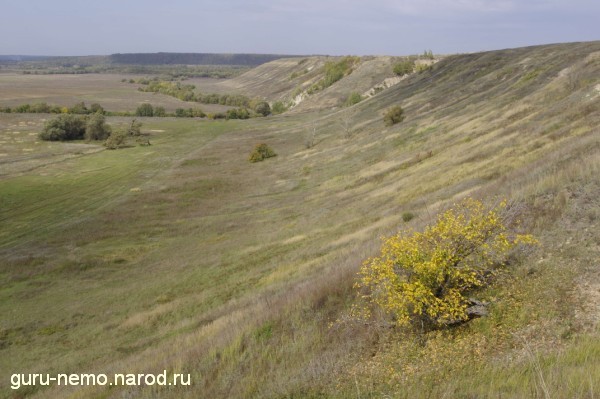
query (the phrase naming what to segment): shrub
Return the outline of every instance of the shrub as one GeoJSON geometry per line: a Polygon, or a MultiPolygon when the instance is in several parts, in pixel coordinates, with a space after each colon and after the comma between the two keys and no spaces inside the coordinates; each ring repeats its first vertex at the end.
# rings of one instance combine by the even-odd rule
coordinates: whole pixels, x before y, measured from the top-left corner
{"type": "Polygon", "coordinates": [[[141,134],[141,129],[142,123],[137,121],[136,119],[133,119],[127,129],[126,134],[129,136],[140,136],[141,134]]]}
{"type": "Polygon", "coordinates": [[[402,215],[402,219],[404,222],[408,222],[412,220],[414,218],[414,214],[410,212],[404,212],[402,215]]]}
{"type": "Polygon", "coordinates": [[[122,130],[114,130],[110,135],[105,141],[104,146],[110,149],[116,149],[124,147],[126,144],[127,136],[127,132],[122,130]]]}
{"type": "Polygon", "coordinates": [[[386,126],[391,126],[398,123],[402,122],[404,119],[404,111],[401,106],[395,106],[391,108],[384,114],[384,122],[386,126]]]}
{"type": "Polygon", "coordinates": [[[396,64],[393,69],[393,71],[396,75],[401,76],[414,72],[415,64],[413,60],[406,60],[396,64]]]}
{"type": "Polygon", "coordinates": [[[104,114],[105,112],[105,111],[101,105],[97,103],[94,103],[90,105],[90,109],[91,113],[100,113],[104,114]]]}
{"type": "Polygon", "coordinates": [[[158,107],[154,107],[153,114],[154,116],[159,117],[164,117],[166,116],[166,112],[165,108],[161,106],[156,106],[158,107]]]}
{"type": "Polygon", "coordinates": [[[16,107],[15,106],[14,112],[19,113],[26,113],[30,112],[31,106],[30,104],[23,104],[16,107]]]}
{"type": "Polygon", "coordinates": [[[186,109],[182,108],[177,108],[175,112],[175,116],[178,117],[190,117],[188,118],[197,117],[203,117],[207,116],[202,110],[198,108],[194,109],[190,108],[186,109]]]}
{"type": "Polygon", "coordinates": [[[86,120],[84,117],[67,114],[62,114],[46,122],[43,129],[39,134],[40,139],[48,141],[61,141],[83,139],[86,131],[86,120]]]}
{"type": "Polygon", "coordinates": [[[273,103],[272,109],[272,113],[275,114],[280,114],[286,111],[287,111],[288,107],[284,102],[280,101],[277,101],[273,103]]]}
{"type": "Polygon", "coordinates": [[[145,116],[152,117],[154,113],[154,110],[151,104],[147,103],[144,103],[137,107],[136,112],[136,116],[145,116]]]}
{"type": "Polygon", "coordinates": [[[248,119],[250,118],[250,114],[247,109],[242,108],[239,108],[235,109],[231,109],[227,110],[226,115],[226,119],[248,119]]]}
{"type": "Polygon", "coordinates": [[[487,286],[500,265],[505,264],[509,252],[519,244],[532,244],[536,242],[531,235],[511,234],[503,222],[502,210],[506,207],[504,202],[494,209],[486,210],[481,202],[472,199],[468,199],[439,216],[436,225],[427,227],[423,233],[399,234],[384,240],[379,257],[368,259],[362,266],[356,287],[367,289],[368,293],[363,298],[392,315],[397,326],[415,323],[420,326],[439,327],[455,322],[468,319],[467,310],[468,302],[467,295],[477,288],[487,286]]]}
{"type": "Polygon", "coordinates": [[[88,140],[106,140],[111,133],[111,128],[105,122],[105,116],[101,113],[96,113],[89,117],[86,123],[85,134],[85,138],[88,140]]]}
{"type": "Polygon", "coordinates": [[[363,99],[360,93],[356,92],[352,92],[347,98],[344,103],[344,107],[345,105],[346,107],[354,105],[358,103],[363,99]]]}
{"type": "Polygon", "coordinates": [[[267,116],[270,114],[271,114],[271,109],[269,104],[265,101],[262,101],[258,103],[255,108],[255,112],[256,112],[261,115],[266,117],[267,116]]]}
{"type": "Polygon", "coordinates": [[[252,162],[257,162],[262,161],[265,159],[276,156],[276,154],[267,144],[261,143],[263,144],[257,144],[255,147],[254,151],[250,154],[249,161],[252,162]]]}
{"type": "Polygon", "coordinates": [[[79,114],[83,115],[91,113],[90,112],[90,110],[86,107],[84,102],[80,102],[69,108],[68,109],[68,113],[73,114],[79,114]]]}
{"type": "Polygon", "coordinates": [[[29,111],[29,112],[36,113],[50,113],[51,111],[51,107],[46,104],[48,103],[42,102],[40,103],[36,103],[32,105],[29,111]]]}

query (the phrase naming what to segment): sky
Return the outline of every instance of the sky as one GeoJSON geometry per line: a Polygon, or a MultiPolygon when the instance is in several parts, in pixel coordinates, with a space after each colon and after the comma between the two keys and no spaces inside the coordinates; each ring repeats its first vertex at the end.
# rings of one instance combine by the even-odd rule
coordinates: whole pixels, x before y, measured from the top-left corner
{"type": "Polygon", "coordinates": [[[212,0],[26,0],[0,0],[0,54],[37,55],[99,55],[136,52],[171,52],[359,55],[408,55],[430,50],[437,54],[461,53],[553,43],[600,40],[600,0],[212,0]]]}

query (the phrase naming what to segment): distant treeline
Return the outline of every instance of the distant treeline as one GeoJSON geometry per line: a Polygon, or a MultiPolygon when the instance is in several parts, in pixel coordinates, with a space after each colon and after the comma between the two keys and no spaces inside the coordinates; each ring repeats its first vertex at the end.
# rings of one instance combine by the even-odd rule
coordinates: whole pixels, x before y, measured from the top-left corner
{"type": "Polygon", "coordinates": [[[31,113],[54,114],[84,115],[97,114],[108,116],[129,116],[152,117],[204,118],[215,119],[248,119],[252,117],[262,116],[266,116],[271,113],[270,107],[265,101],[256,103],[256,111],[251,111],[243,107],[230,109],[225,112],[209,113],[205,113],[199,108],[178,108],[173,112],[167,112],[163,106],[153,106],[148,103],[144,103],[137,107],[136,112],[124,111],[107,111],[100,105],[95,103],[87,107],[84,102],[80,102],[70,107],[53,105],[49,105],[44,102],[29,104],[24,104],[12,107],[0,107],[0,113],[31,113]],[[268,110],[265,110],[265,103],[268,110]]]}
{"type": "Polygon", "coordinates": [[[173,53],[161,52],[159,53],[135,53],[115,54],[109,55],[109,62],[116,64],[143,65],[228,65],[251,66],[257,66],[281,58],[295,57],[297,56],[268,54],[226,54],[204,53],[173,53]]]}
{"type": "Polygon", "coordinates": [[[218,79],[231,78],[239,75],[249,70],[251,67],[243,66],[221,65],[216,66],[206,65],[115,65],[108,64],[94,65],[85,65],[75,64],[68,62],[60,63],[39,61],[41,62],[29,62],[13,63],[13,66],[7,65],[5,66],[23,74],[40,75],[69,74],[84,74],[101,73],[124,74],[146,74],[159,75],[169,78],[214,78],[218,79]]]}
{"type": "Polygon", "coordinates": [[[83,56],[35,56],[13,55],[0,55],[0,62],[4,61],[13,62],[40,62],[52,63],[55,65],[61,64],[82,65],[105,65],[109,64],[132,65],[197,65],[236,66],[249,66],[254,67],[277,59],[284,58],[301,57],[296,55],[258,54],[229,54],[207,53],[180,53],[161,52],[157,53],[120,53],[109,55],[83,56]]]}
{"type": "Polygon", "coordinates": [[[264,54],[225,54],[203,53],[128,53],[126,54],[119,54],[95,56],[36,56],[0,55],[0,65],[11,70],[19,71],[25,74],[73,74],[106,73],[155,74],[177,77],[196,77],[229,78],[236,76],[258,65],[285,57],[297,57],[299,56],[264,54]]]}
{"type": "Polygon", "coordinates": [[[17,55],[0,55],[0,63],[14,63],[26,61],[42,61],[47,59],[51,57],[45,56],[39,56],[17,55]]]}

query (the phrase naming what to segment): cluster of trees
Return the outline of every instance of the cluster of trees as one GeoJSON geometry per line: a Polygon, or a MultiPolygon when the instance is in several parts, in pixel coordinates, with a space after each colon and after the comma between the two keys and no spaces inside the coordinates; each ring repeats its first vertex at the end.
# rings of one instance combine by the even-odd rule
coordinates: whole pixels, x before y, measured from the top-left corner
{"type": "Polygon", "coordinates": [[[194,85],[182,84],[178,82],[155,80],[150,81],[144,80],[137,81],[143,86],[137,89],[143,92],[149,92],[165,94],[179,99],[183,101],[195,101],[196,97],[194,91],[195,87],[194,85]]]}
{"type": "Polygon", "coordinates": [[[143,85],[138,90],[144,92],[160,93],[174,97],[184,101],[196,102],[206,104],[216,104],[240,107],[251,107],[252,103],[251,99],[245,96],[237,94],[196,93],[195,92],[195,86],[178,82],[154,79],[150,80],[143,79],[137,82],[143,85]]]}
{"type": "Polygon", "coordinates": [[[215,94],[217,93],[208,94],[198,93],[196,96],[195,101],[200,103],[209,104],[216,104],[232,106],[244,107],[248,107],[252,106],[252,100],[245,96],[237,94],[215,94]]]}
{"type": "Polygon", "coordinates": [[[84,102],[80,102],[70,107],[50,105],[44,102],[28,104],[23,104],[13,107],[0,107],[0,112],[9,113],[42,113],[65,114],[78,114],[83,115],[99,113],[105,114],[106,112],[103,107],[96,103],[92,104],[87,108],[84,102]]]}
{"type": "Polygon", "coordinates": [[[360,57],[348,56],[336,62],[330,61],[326,62],[324,68],[325,76],[316,83],[311,86],[307,91],[309,95],[322,90],[332,85],[347,75],[351,73],[355,65],[360,61],[360,57]]]}
{"type": "Polygon", "coordinates": [[[48,141],[60,141],[79,140],[83,139],[90,140],[106,140],[110,135],[112,131],[111,127],[105,123],[105,116],[99,112],[89,116],[69,114],[62,114],[57,117],[46,122],[43,129],[39,134],[40,139],[48,141]]]}
{"type": "Polygon", "coordinates": [[[247,109],[243,108],[239,108],[235,109],[229,109],[226,113],[226,119],[249,119],[251,115],[250,116],[250,112],[247,109]]]}
{"type": "MultiPolygon", "coordinates": [[[[138,140],[142,134],[141,129],[142,124],[134,118],[129,125],[124,128],[114,129],[106,123],[105,116],[99,112],[94,114],[86,115],[62,114],[46,122],[43,129],[39,134],[39,138],[46,141],[70,141],[75,140],[104,141],[104,145],[111,150],[125,146],[128,137],[138,137],[138,140]]],[[[149,145],[149,139],[138,141],[143,144],[149,145]]]]}

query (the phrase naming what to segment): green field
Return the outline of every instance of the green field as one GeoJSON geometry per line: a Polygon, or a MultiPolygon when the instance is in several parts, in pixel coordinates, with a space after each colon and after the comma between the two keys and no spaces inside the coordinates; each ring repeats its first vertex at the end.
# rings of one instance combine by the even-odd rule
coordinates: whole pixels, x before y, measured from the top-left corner
{"type": "MultiPolygon", "coordinates": [[[[392,76],[389,59],[364,59],[357,70],[283,115],[245,120],[216,121],[187,118],[140,118],[152,145],[109,151],[97,143],[40,143],[36,134],[51,115],[0,114],[0,397],[147,398],[367,398],[384,397],[417,398],[457,397],[466,398],[592,398],[600,396],[600,227],[600,42],[535,47],[446,57],[429,70],[413,75],[348,109],[336,106],[349,92],[365,90],[392,76]],[[376,323],[346,321],[357,294],[352,287],[362,261],[377,254],[382,237],[404,229],[420,229],[435,220],[436,214],[468,195],[492,204],[505,197],[520,211],[524,227],[539,239],[541,245],[518,256],[499,284],[478,294],[491,302],[490,315],[450,330],[414,335],[376,323]],[[161,373],[190,373],[190,387],[10,387],[11,373],[161,373]],[[404,107],[406,120],[390,128],[383,124],[383,112],[397,103],[404,107]],[[247,162],[253,147],[264,141],[278,154],[260,163],[247,162]],[[377,80],[363,82],[369,68],[377,68],[377,80]],[[402,221],[406,211],[416,215],[410,222],[402,221]],[[314,134],[313,146],[305,143],[314,134]]],[[[169,97],[140,92],[114,75],[61,76],[55,93],[56,77],[0,74],[2,104],[37,101],[101,103],[107,109],[133,109],[142,100],[172,108],[181,102],[169,97]]],[[[300,61],[277,61],[271,75],[266,64],[231,82],[205,87],[250,88],[249,80],[289,79],[300,61]]],[[[265,88],[260,94],[272,102],[292,94],[288,81],[265,88]]],[[[311,83],[320,75],[310,72],[292,84],[311,83]]],[[[111,125],[127,124],[130,118],[106,118],[111,125]]]]}

